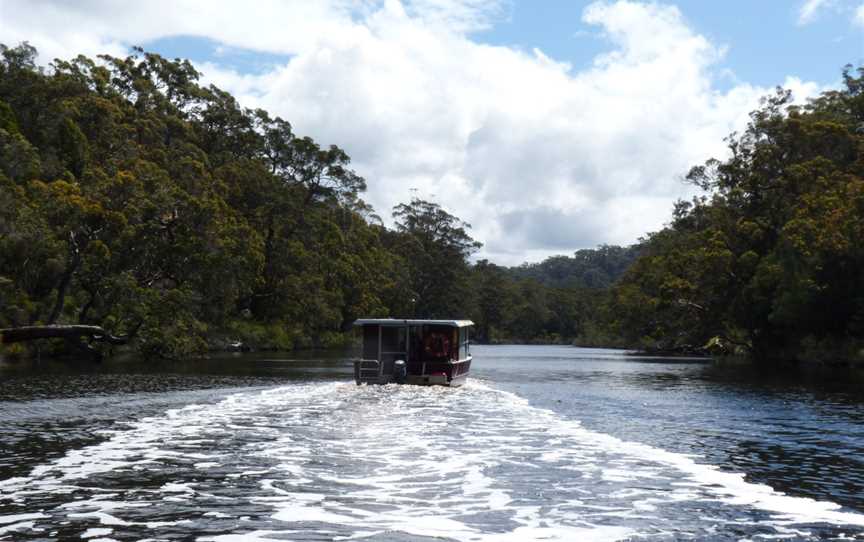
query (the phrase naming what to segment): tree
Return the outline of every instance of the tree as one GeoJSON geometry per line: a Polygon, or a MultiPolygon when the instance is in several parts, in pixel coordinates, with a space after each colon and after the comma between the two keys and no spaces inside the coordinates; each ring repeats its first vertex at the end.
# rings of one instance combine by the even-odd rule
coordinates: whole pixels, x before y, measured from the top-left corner
{"type": "Polygon", "coordinates": [[[780,89],[753,112],[746,132],[728,138],[730,157],[723,161],[713,159],[692,169],[687,179],[710,193],[677,206],[671,226],[649,238],[645,253],[624,277],[615,294],[623,316],[621,331],[665,348],[696,347],[703,343],[727,352],[743,351],[764,362],[820,357],[851,359],[858,357],[864,338],[861,323],[864,319],[864,259],[859,248],[864,214],[861,195],[864,190],[864,92],[864,68],[857,69],[857,77],[849,66],[844,72],[845,89],[827,92],[804,106],[792,105],[790,92],[780,89]]]}
{"type": "Polygon", "coordinates": [[[95,326],[110,334],[128,336],[136,347],[166,357],[195,354],[228,336],[284,347],[333,340],[357,314],[387,314],[383,299],[392,294],[397,257],[383,247],[379,227],[360,196],[366,181],[349,168],[350,158],[343,150],[294,135],[287,121],[240,107],[233,96],[217,88],[198,85],[199,74],[188,61],[170,60],[138,49],[125,58],[102,56],[99,64],[83,56],[57,61],[47,73],[35,65],[36,50],[26,45],[0,48],[0,326],[17,326],[41,323],[95,326]]]}
{"type": "Polygon", "coordinates": [[[489,342],[500,338],[512,317],[513,307],[516,302],[516,294],[514,281],[508,274],[506,269],[496,265],[484,259],[477,262],[472,269],[472,281],[471,286],[476,300],[472,317],[477,327],[477,336],[479,340],[489,342]]]}
{"type": "Polygon", "coordinates": [[[467,257],[482,246],[466,232],[471,226],[447,212],[437,204],[414,197],[409,203],[395,206],[393,212],[398,235],[390,248],[402,254],[409,270],[412,308],[409,316],[421,318],[453,318],[468,314],[470,307],[469,271],[467,257]]]}

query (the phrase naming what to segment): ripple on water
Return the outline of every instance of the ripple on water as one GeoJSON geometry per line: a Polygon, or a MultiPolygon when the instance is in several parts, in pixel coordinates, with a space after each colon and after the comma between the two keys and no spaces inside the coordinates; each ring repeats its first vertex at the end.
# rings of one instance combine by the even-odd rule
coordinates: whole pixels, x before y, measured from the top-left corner
{"type": "Polygon", "coordinates": [[[388,386],[374,387],[337,383],[298,384],[232,394],[218,403],[186,406],[126,423],[122,428],[102,431],[102,441],[76,449],[32,469],[28,474],[0,482],[0,537],[19,539],[61,539],[86,537],[233,540],[373,538],[377,540],[437,539],[490,541],[553,540],[615,540],[631,538],[789,538],[859,536],[864,532],[864,516],[827,502],[787,496],[762,485],[748,483],[741,474],[723,472],[692,457],[590,431],[575,422],[475,380],[458,389],[388,386]]]}

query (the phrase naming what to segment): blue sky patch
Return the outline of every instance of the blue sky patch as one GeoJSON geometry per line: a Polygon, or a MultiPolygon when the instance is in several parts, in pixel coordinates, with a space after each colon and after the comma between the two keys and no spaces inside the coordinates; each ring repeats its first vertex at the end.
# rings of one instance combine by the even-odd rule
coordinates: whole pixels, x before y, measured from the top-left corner
{"type": "Polygon", "coordinates": [[[262,74],[270,71],[275,67],[286,64],[292,56],[284,54],[277,54],[224,45],[210,38],[193,36],[173,36],[141,43],[141,47],[148,51],[153,51],[170,58],[179,58],[188,59],[196,63],[210,62],[224,68],[233,70],[243,74],[262,74]]]}

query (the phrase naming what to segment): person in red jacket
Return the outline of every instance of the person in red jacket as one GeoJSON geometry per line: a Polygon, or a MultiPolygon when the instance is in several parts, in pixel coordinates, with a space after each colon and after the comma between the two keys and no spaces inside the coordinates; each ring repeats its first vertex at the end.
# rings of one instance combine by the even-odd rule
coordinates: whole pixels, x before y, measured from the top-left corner
{"type": "Polygon", "coordinates": [[[426,336],[424,343],[424,351],[428,357],[437,360],[444,359],[448,359],[450,354],[450,342],[446,334],[437,332],[432,332],[426,336]]]}

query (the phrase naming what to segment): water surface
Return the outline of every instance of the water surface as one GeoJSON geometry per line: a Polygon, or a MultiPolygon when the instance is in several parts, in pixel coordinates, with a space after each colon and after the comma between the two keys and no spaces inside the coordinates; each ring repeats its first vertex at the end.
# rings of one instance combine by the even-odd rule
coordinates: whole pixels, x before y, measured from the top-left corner
{"type": "Polygon", "coordinates": [[[432,540],[500,540],[864,539],[864,400],[860,375],[810,372],[770,376],[738,367],[720,367],[703,361],[632,357],[613,351],[569,347],[474,347],[475,363],[468,384],[458,389],[393,386],[354,386],[345,356],[243,355],[177,365],[123,361],[102,364],[0,364],[0,540],[432,540]]]}

